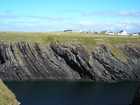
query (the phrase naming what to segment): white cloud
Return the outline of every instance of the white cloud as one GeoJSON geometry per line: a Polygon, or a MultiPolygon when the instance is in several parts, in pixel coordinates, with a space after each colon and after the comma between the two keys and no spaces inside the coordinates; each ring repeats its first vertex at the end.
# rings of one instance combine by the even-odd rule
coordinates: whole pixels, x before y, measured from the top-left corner
{"type": "Polygon", "coordinates": [[[80,22],[73,23],[73,27],[75,27],[75,29],[86,30],[91,30],[94,31],[92,30],[97,31],[104,29],[106,26],[105,24],[101,23],[94,22],[90,21],[78,21],[80,22]]]}
{"type": "Polygon", "coordinates": [[[82,12],[82,15],[85,16],[90,16],[97,15],[97,13],[95,12],[82,12]]]}
{"type": "Polygon", "coordinates": [[[16,22],[12,21],[14,22],[6,22],[8,23],[4,22],[0,22],[0,31],[21,31],[36,32],[40,32],[55,31],[61,31],[65,29],[65,26],[58,24],[47,24],[39,22],[18,22],[14,21],[16,22]]]}
{"type": "Polygon", "coordinates": [[[91,26],[95,25],[94,24],[94,22],[85,21],[81,21],[74,24],[80,25],[91,26]]]}
{"type": "MultiPolygon", "coordinates": [[[[43,16],[29,15],[28,16],[24,15],[26,16],[14,14],[9,13],[11,14],[0,14],[0,19],[15,19],[24,17],[25,18],[39,19],[41,19],[51,21],[61,21],[66,20],[62,17],[51,17],[43,16]]],[[[6,11],[9,12],[11,11],[6,11]]]]}
{"type": "Polygon", "coordinates": [[[30,15],[25,17],[31,18],[35,18],[47,20],[52,21],[63,21],[65,19],[62,17],[53,17],[41,16],[30,15]]]}
{"type": "Polygon", "coordinates": [[[31,21],[33,22],[29,21],[31,22],[27,21],[11,21],[13,22],[9,22],[7,23],[14,24],[29,24],[27,23],[31,24],[29,23],[33,24],[37,24],[41,22],[37,21],[31,21]]]}
{"type": "Polygon", "coordinates": [[[139,31],[140,29],[139,30],[140,25],[140,21],[133,20],[135,21],[129,20],[123,20],[125,21],[121,21],[115,24],[114,27],[115,28],[119,28],[117,29],[124,28],[125,30],[132,31],[139,31]]]}
{"type": "Polygon", "coordinates": [[[140,17],[140,11],[136,10],[128,10],[130,11],[126,10],[122,10],[124,11],[100,11],[86,12],[82,12],[82,15],[85,16],[92,16],[96,15],[109,16],[114,16],[112,17],[117,16],[119,16],[117,17],[122,16],[129,16],[136,17],[140,17]]]}
{"type": "Polygon", "coordinates": [[[67,13],[72,12],[79,12],[79,10],[58,10],[58,12],[69,12],[67,13]]]}
{"type": "Polygon", "coordinates": [[[121,11],[116,14],[116,15],[121,16],[129,16],[140,17],[140,11],[134,10],[130,10],[132,11],[121,11]]]}
{"type": "Polygon", "coordinates": [[[136,20],[132,21],[133,20],[122,20],[124,21],[120,21],[120,23],[127,24],[136,24],[140,25],[140,21],[136,20]]]}
{"type": "Polygon", "coordinates": [[[139,28],[140,26],[140,21],[124,20],[113,24],[110,24],[109,28],[110,30],[114,30],[118,31],[123,29],[128,31],[129,32],[136,32],[140,30],[139,28]]]}
{"type": "Polygon", "coordinates": [[[1,21],[0,24],[0,31],[62,31],[66,29],[72,29],[77,30],[77,29],[85,31],[84,30],[98,31],[99,32],[105,30],[113,31],[115,32],[119,31],[123,29],[129,32],[136,32],[140,31],[139,26],[140,28],[140,21],[138,20],[133,20],[135,21],[129,20],[124,20],[114,23],[110,24],[106,23],[102,23],[91,21],[82,21],[70,23],[65,23],[59,22],[58,24],[54,23],[53,24],[51,23],[45,24],[47,23],[43,23],[39,21],[31,21],[33,22],[27,21],[23,21],[25,22],[19,21],[7,22],[1,21]]]}
{"type": "Polygon", "coordinates": [[[9,10],[6,10],[6,13],[13,13],[9,10]]]}
{"type": "Polygon", "coordinates": [[[110,24],[104,23],[100,23],[88,21],[82,21],[74,23],[73,26],[74,27],[77,29],[85,30],[100,31],[106,30],[113,31],[117,32],[118,31],[123,29],[129,32],[135,32],[140,31],[139,26],[140,28],[140,21],[136,21],[135,19],[135,21],[129,20],[124,20],[122,21],[118,21],[120,22],[110,24]]]}
{"type": "Polygon", "coordinates": [[[10,18],[11,19],[19,18],[20,16],[16,14],[11,14],[7,15],[6,13],[6,15],[0,14],[0,19],[10,18]]]}

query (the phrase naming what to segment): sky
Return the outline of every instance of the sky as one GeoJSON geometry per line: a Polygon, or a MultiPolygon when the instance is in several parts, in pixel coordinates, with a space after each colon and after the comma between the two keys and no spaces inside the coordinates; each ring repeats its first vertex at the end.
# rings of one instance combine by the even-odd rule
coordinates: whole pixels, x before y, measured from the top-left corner
{"type": "Polygon", "coordinates": [[[140,0],[0,0],[0,31],[13,31],[34,32],[46,32],[59,31],[63,31],[68,29],[77,30],[87,31],[88,30],[100,32],[101,31],[108,30],[110,31],[117,32],[121,30],[125,30],[129,32],[136,32],[140,31],[140,0]]]}

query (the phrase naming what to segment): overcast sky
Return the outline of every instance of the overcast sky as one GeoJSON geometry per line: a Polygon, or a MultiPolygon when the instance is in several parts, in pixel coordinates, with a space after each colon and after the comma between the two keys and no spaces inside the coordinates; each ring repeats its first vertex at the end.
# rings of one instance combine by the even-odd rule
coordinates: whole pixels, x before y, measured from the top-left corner
{"type": "Polygon", "coordinates": [[[36,31],[40,32],[57,31],[62,31],[66,29],[81,30],[101,31],[106,30],[113,31],[117,32],[123,29],[129,32],[136,32],[140,31],[140,0],[0,0],[0,31],[28,31],[32,32],[36,31]]]}

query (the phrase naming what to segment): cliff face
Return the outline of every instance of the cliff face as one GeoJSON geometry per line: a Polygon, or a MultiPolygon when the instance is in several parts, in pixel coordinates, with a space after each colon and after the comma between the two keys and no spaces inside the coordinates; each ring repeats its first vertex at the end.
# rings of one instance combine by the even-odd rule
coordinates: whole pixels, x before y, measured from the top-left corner
{"type": "Polygon", "coordinates": [[[140,47],[134,47],[126,45],[118,48],[123,52],[125,60],[124,62],[123,58],[121,58],[112,53],[108,46],[106,45],[101,44],[97,46],[93,49],[94,48],[87,47],[79,43],[69,43],[65,44],[55,43],[51,43],[44,45],[38,43],[32,44],[30,44],[26,42],[22,42],[2,43],[1,41],[0,46],[0,78],[4,80],[4,79],[17,80],[49,79],[83,79],[99,81],[121,80],[128,79],[126,80],[135,79],[140,79],[140,47]]]}

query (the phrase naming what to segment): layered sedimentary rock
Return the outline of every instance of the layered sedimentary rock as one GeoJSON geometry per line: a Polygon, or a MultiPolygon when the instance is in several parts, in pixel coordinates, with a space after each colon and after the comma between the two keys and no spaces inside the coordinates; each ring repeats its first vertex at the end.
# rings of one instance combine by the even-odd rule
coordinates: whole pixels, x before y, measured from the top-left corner
{"type": "Polygon", "coordinates": [[[68,79],[72,80],[77,79],[84,79],[98,81],[124,80],[136,79],[140,79],[140,48],[138,47],[130,46],[126,45],[122,47],[118,47],[123,53],[125,57],[125,61],[121,59],[114,54],[112,52],[108,47],[107,45],[102,44],[98,45],[94,48],[85,46],[79,43],[56,43],[42,44],[36,43],[32,44],[25,42],[17,42],[5,43],[1,42],[0,45],[0,78],[4,80],[4,79],[17,80],[31,80],[36,79],[40,80],[49,79],[68,79]]]}

